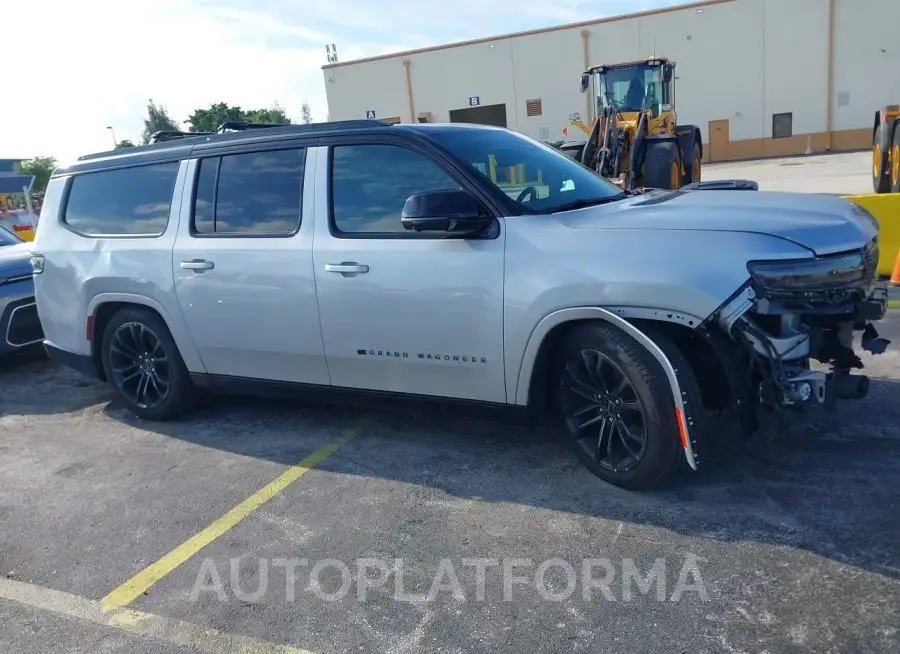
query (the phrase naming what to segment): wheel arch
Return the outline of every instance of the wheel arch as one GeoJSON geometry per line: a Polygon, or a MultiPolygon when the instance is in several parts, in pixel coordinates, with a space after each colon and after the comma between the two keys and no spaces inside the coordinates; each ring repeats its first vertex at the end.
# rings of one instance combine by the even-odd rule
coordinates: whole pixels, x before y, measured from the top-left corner
{"type": "Polygon", "coordinates": [[[87,314],[90,318],[91,358],[101,379],[106,381],[100,359],[101,353],[100,345],[103,333],[110,320],[121,310],[130,307],[147,309],[157,314],[166,325],[189,371],[194,372],[206,372],[194,343],[184,327],[174,320],[164,306],[153,298],[127,293],[104,293],[94,296],[88,305],[87,314]]]}
{"type": "MultiPolygon", "coordinates": [[[[626,309],[609,309],[597,307],[576,307],[555,311],[544,317],[533,330],[523,354],[516,386],[515,403],[522,406],[544,403],[549,387],[539,380],[547,380],[546,372],[556,345],[571,328],[586,321],[601,320],[617,327],[628,334],[644,347],[659,363],[666,375],[673,399],[675,411],[686,459],[691,468],[697,470],[697,461],[693,450],[696,443],[692,429],[694,423],[692,410],[684,401],[685,396],[676,370],[670,360],[651,338],[638,327],[623,316],[632,317],[635,311],[626,309]]],[[[682,320],[698,326],[700,319],[670,311],[650,309],[636,311],[642,315],[657,314],[660,322],[678,322],[682,320]]]]}

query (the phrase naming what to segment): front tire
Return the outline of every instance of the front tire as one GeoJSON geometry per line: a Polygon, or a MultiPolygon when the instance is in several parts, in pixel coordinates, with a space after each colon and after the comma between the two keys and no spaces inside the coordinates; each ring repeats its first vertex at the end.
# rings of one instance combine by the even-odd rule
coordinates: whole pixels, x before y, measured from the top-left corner
{"type": "MultiPolygon", "coordinates": [[[[629,335],[612,325],[597,321],[575,328],[565,337],[557,354],[555,367],[558,411],[570,445],[583,464],[594,474],[613,485],[633,490],[646,490],[664,485],[671,481],[684,458],[671,390],[663,368],[653,355],[629,335]]],[[[691,399],[699,399],[696,380],[674,344],[661,333],[650,336],[678,368],[683,389],[691,399]]]]}
{"type": "Polygon", "coordinates": [[[891,160],[889,172],[890,184],[890,191],[893,193],[900,193],[900,122],[897,122],[893,130],[891,150],[891,160]]]}
{"type": "Polygon", "coordinates": [[[643,187],[650,188],[675,190],[681,187],[681,159],[677,143],[669,140],[663,141],[647,140],[646,157],[643,167],[643,187]]]}
{"type": "Polygon", "coordinates": [[[879,124],[876,128],[873,140],[872,163],[872,172],[873,186],[875,193],[885,193],[889,192],[891,187],[887,159],[888,152],[882,151],[881,144],[882,126],[879,124]]]}
{"type": "Polygon", "coordinates": [[[139,307],[121,309],[110,321],[102,334],[101,359],[107,381],[114,387],[121,401],[134,414],[145,419],[157,421],[172,420],[184,414],[194,403],[194,391],[190,377],[179,351],[165,323],[155,312],[139,307]]]}
{"type": "Polygon", "coordinates": [[[691,165],[686,172],[686,180],[685,184],[698,183],[702,181],[702,157],[700,144],[696,141],[693,146],[693,155],[691,165]]]}

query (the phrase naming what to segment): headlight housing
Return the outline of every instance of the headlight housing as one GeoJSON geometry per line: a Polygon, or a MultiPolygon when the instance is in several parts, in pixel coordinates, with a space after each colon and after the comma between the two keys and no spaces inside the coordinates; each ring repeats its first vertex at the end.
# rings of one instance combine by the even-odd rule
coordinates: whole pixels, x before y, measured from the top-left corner
{"type": "Polygon", "coordinates": [[[866,208],[851,201],[853,213],[863,221],[867,223],[877,231],[881,230],[879,224],[875,217],[866,208]]]}
{"type": "Polygon", "coordinates": [[[841,255],[813,259],[772,261],[752,261],[747,264],[748,271],[755,282],[767,290],[774,291],[802,292],[835,289],[860,283],[866,279],[866,262],[862,252],[855,252],[841,255]]]}

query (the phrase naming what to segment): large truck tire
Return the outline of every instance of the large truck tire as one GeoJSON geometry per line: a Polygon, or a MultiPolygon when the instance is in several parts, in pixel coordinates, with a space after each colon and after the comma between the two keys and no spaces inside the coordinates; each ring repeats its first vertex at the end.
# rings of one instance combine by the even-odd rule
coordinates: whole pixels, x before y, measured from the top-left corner
{"type": "Polygon", "coordinates": [[[893,193],[900,193],[900,121],[897,121],[894,127],[892,138],[891,153],[890,157],[891,163],[889,168],[890,176],[890,191],[893,193]]]}
{"type": "Polygon", "coordinates": [[[645,160],[643,166],[643,187],[675,190],[681,187],[681,159],[677,143],[669,140],[661,141],[647,140],[645,160]]]}
{"type": "Polygon", "coordinates": [[[886,193],[890,191],[891,187],[889,171],[887,164],[888,152],[881,149],[882,126],[880,123],[875,130],[873,141],[872,164],[872,174],[874,193],[886,193]]]}
{"type": "Polygon", "coordinates": [[[691,166],[686,167],[686,174],[685,176],[687,180],[685,183],[696,183],[702,181],[702,157],[700,144],[695,141],[693,145],[693,154],[691,166]]]}

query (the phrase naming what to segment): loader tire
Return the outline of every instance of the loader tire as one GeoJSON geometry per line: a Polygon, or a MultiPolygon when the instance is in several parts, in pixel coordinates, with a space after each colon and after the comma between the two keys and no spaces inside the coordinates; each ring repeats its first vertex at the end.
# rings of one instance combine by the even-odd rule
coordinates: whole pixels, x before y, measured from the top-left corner
{"type": "Polygon", "coordinates": [[[889,173],[890,181],[890,191],[893,193],[900,193],[900,120],[894,126],[892,138],[889,173]]]}
{"type": "Polygon", "coordinates": [[[886,193],[890,191],[891,187],[891,182],[889,174],[889,169],[887,165],[888,151],[882,151],[881,144],[882,126],[879,124],[876,128],[873,139],[872,162],[872,172],[873,186],[875,193],[886,193]]]}
{"type": "Polygon", "coordinates": [[[693,149],[693,154],[691,166],[686,167],[685,184],[696,183],[702,181],[701,177],[702,165],[702,157],[700,144],[698,142],[694,142],[693,149]]]}
{"type": "Polygon", "coordinates": [[[681,187],[681,173],[680,156],[677,143],[673,141],[660,141],[648,140],[646,148],[645,159],[643,165],[643,187],[648,188],[653,188],[675,190],[681,187]]]}

